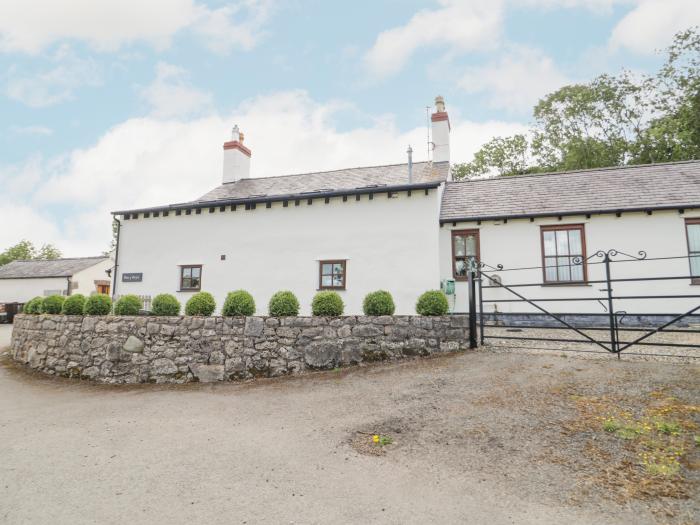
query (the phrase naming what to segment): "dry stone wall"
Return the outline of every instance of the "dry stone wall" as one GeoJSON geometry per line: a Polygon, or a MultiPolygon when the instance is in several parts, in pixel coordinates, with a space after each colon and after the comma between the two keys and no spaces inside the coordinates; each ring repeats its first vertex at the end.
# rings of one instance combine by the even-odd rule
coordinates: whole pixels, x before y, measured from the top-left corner
{"type": "Polygon", "coordinates": [[[180,383],[194,381],[206,382],[278,376],[299,373],[308,369],[328,369],[355,364],[468,349],[468,317],[460,315],[437,317],[403,316],[285,317],[146,317],[31,315],[15,316],[11,350],[14,359],[44,373],[93,380],[106,383],[180,383]]]}

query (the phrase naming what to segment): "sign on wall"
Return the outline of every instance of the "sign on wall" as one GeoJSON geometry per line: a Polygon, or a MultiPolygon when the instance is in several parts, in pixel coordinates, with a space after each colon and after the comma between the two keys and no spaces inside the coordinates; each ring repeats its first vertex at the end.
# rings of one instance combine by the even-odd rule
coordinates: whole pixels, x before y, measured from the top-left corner
{"type": "Polygon", "coordinates": [[[122,282],[142,282],[143,278],[143,273],[123,273],[122,276],[122,282]]]}

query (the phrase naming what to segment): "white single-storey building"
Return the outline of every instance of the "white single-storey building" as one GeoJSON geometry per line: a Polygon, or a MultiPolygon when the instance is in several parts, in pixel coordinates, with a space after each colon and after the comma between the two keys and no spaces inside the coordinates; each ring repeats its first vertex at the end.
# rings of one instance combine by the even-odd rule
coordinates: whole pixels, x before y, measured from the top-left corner
{"type": "MultiPolygon", "coordinates": [[[[259,313],[265,313],[270,295],[285,288],[298,295],[305,315],[317,290],[333,289],[342,295],[348,314],[361,313],[364,295],[379,288],[393,293],[398,314],[414,314],[416,298],[423,292],[456,280],[455,293],[450,296],[452,312],[467,311],[465,260],[472,255],[491,266],[504,265],[504,272],[489,272],[508,284],[536,281],[539,296],[574,297],[595,291],[601,265],[586,260],[598,250],[616,249],[634,254],[644,249],[649,259],[637,274],[673,272],[688,278],[645,285],[692,294],[700,280],[700,161],[508,177],[456,182],[450,176],[450,122],[441,96],[432,117],[432,160],[400,164],[250,179],[251,154],[236,126],[231,141],[224,143],[223,184],[190,202],[113,212],[120,225],[113,293],[152,296],[159,293],[173,293],[183,302],[199,289],[213,293],[220,308],[228,291],[243,288],[253,293],[259,313]],[[506,271],[526,266],[532,270],[506,271]],[[584,264],[572,263],[579,256],[584,264]]],[[[563,312],[601,312],[600,304],[583,301],[559,302],[553,308],[563,312]]],[[[694,299],[677,299],[662,305],[657,302],[640,307],[659,312],[678,312],[694,299]]],[[[507,302],[487,304],[485,311],[530,311],[528,305],[507,302]]]]}
{"type": "Polygon", "coordinates": [[[74,293],[81,293],[86,296],[96,293],[110,293],[111,273],[113,266],[113,260],[105,255],[96,257],[68,258],[49,260],[20,260],[14,261],[0,267],[0,303],[25,303],[30,299],[37,296],[62,295],[70,295],[74,293]]]}

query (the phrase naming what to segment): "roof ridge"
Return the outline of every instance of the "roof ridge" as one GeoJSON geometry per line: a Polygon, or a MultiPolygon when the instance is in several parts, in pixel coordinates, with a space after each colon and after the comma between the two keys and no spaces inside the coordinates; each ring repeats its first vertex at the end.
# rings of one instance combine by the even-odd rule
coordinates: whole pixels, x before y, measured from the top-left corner
{"type": "MultiPolygon", "coordinates": [[[[358,166],[347,168],[341,168],[323,171],[313,171],[281,175],[275,175],[263,177],[249,177],[222,184],[223,186],[246,180],[255,180],[279,178],[300,176],[307,175],[317,174],[334,173],[338,172],[358,169],[381,168],[400,166],[409,164],[405,162],[403,163],[399,163],[365,166],[358,166]]],[[[414,165],[421,164],[432,164],[432,161],[417,161],[412,164],[414,165]]]]}
{"type": "Polygon", "coordinates": [[[509,175],[501,175],[476,179],[471,179],[452,181],[447,181],[451,184],[471,183],[501,180],[510,180],[518,178],[524,178],[544,176],[563,175],[597,172],[603,172],[626,169],[635,169],[656,166],[664,166],[684,164],[700,164],[700,159],[689,159],[691,160],[661,162],[657,163],[635,164],[631,164],[619,166],[609,166],[597,168],[588,168],[576,170],[561,171],[534,173],[528,173],[509,175]]]}
{"type": "Polygon", "coordinates": [[[6,264],[10,264],[13,262],[45,262],[68,261],[76,260],[99,259],[105,259],[110,257],[105,255],[103,256],[92,256],[76,257],[72,257],[52,259],[16,259],[6,264]]]}

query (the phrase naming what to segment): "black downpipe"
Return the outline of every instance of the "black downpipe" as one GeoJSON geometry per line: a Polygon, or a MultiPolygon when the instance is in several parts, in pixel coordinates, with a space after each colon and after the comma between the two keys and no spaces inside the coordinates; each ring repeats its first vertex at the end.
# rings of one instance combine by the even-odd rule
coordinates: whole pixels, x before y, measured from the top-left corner
{"type": "Polygon", "coordinates": [[[113,269],[113,275],[112,296],[112,300],[114,300],[116,296],[117,282],[117,278],[119,250],[120,233],[121,227],[121,223],[115,216],[114,220],[117,224],[117,231],[115,253],[115,261],[113,269]]]}
{"type": "Polygon", "coordinates": [[[469,260],[468,271],[467,270],[468,282],[469,316],[469,339],[470,343],[469,345],[470,349],[477,348],[477,337],[476,333],[477,331],[476,292],[476,284],[473,260],[469,260]]]}

